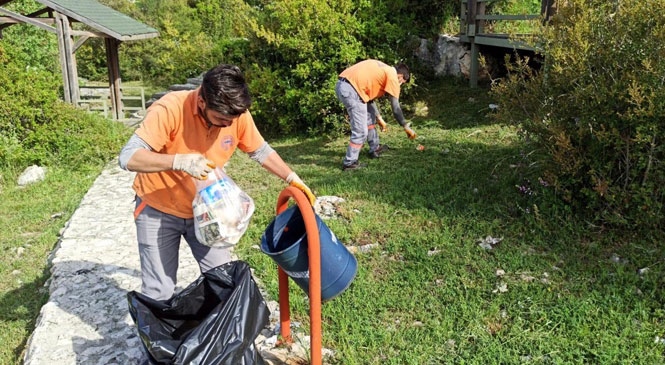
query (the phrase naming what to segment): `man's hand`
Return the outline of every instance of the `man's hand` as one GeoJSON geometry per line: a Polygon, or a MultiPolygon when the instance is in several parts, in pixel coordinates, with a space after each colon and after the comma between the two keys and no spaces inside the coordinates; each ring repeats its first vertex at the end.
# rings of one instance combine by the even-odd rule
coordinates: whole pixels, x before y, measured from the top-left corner
{"type": "Polygon", "coordinates": [[[385,121],[383,120],[381,116],[377,116],[376,121],[376,123],[380,126],[381,130],[381,132],[386,132],[387,130],[387,125],[385,121]]]}
{"type": "Polygon", "coordinates": [[[314,205],[316,198],[308,186],[304,184],[304,183],[295,172],[292,172],[287,176],[286,181],[289,185],[297,188],[303,192],[307,197],[311,205],[314,205]]]}
{"type": "Polygon", "coordinates": [[[408,137],[408,138],[412,140],[416,138],[417,136],[416,132],[411,129],[410,126],[411,123],[406,123],[408,124],[404,125],[404,130],[408,137]]]}
{"type": "Polygon", "coordinates": [[[172,170],[183,171],[195,178],[201,180],[206,179],[208,174],[216,167],[215,163],[207,159],[200,154],[175,154],[172,167],[172,170]]]}

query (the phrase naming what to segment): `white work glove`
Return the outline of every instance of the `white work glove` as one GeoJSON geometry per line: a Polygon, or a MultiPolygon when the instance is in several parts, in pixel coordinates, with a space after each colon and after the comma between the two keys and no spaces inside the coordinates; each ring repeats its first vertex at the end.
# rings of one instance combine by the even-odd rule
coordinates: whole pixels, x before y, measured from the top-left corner
{"type": "Polygon", "coordinates": [[[295,172],[292,172],[287,176],[286,181],[289,185],[297,188],[303,192],[307,197],[311,205],[314,205],[316,198],[308,186],[304,184],[304,183],[295,172]]]}
{"type": "Polygon", "coordinates": [[[411,129],[410,127],[411,123],[408,123],[404,125],[404,130],[408,137],[408,138],[412,140],[416,138],[417,136],[416,132],[411,129]]]}
{"type": "Polygon", "coordinates": [[[172,167],[173,170],[182,171],[187,173],[193,177],[200,180],[206,179],[208,174],[216,167],[215,163],[207,159],[200,154],[175,154],[172,167]]]}

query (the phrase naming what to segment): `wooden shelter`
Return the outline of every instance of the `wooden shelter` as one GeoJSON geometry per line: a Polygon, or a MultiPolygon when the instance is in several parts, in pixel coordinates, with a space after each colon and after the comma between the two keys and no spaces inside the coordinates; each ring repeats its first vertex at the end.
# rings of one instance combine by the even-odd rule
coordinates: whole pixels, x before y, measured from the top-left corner
{"type": "Polygon", "coordinates": [[[29,14],[22,14],[11,11],[4,7],[13,0],[0,0],[0,36],[3,29],[14,24],[24,23],[33,25],[57,35],[58,40],[60,64],[62,69],[65,101],[77,105],[80,100],[77,68],[75,54],[76,50],[87,40],[92,37],[99,37],[104,38],[109,81],[109,87],[113,118],[122,119],[122,109],[118,49],[120,42],[158,37],[158,31],[124,14],[93,0],[35,0],[45,7],[29,14]],[[71,28],[74,22],[79,22],[85,25],[85,30],[71,28]]]}

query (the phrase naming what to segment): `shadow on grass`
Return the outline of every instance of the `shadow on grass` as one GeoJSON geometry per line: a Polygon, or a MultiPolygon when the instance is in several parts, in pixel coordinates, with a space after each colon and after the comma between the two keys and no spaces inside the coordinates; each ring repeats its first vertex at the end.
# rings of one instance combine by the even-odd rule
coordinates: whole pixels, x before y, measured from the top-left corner
{"type": "Polygon", "coordinates": [[[415,148],[419,141],[397,140],[393,137],[387,141],[393,147],[378,159],[369,159],[366,145],[361,152],[360,161],[369,165],[364,169],[343,172],[341,168],[346,146],[339,143],[332,143],[323,138],[308,140],[292,146],[275,148],[284,160],[303,176],[307,176],[306,183],[316,191],[317,186],[329,186],[333,183],[338,186],[337,190],[318,194],[343,193],[347,195],[366,192],[368,198],[412,210],[424,209],[434,211],[440,215],[472,214],[486,219],[515,214],[515,209],[495,211],[504,207],[510,207],[514,201],[521,198],[515,186],[522,178],[517,170],[510,167],[520,155],[520,148],[516,146],[503,148],[491,146],[481,143],[452,144],[448,141],[436,141],[432,139],[427,149],[420,151],[415,148]],[[308,154],[309,150],[317,153],[308,154]]]}
{"type": "MultiPolygon", "coordinates": [[[[405,115],[412,121],[414,126],[426,126],[450,129],[468,128],[486,126],[493,123],[487,116],[491,111],[492,100],[488,93],[488,87],[469,88],[466,81],[454,78],[438,78],[440,79],[419,81],[418,90],[407,92],[402,101],[405,111],[405,115]]],[[[385,104],[382,109],[386,115],[391,115],[389,105],[385,104]]]]}
{"type": "MultiPolygon", "coordinates": [[[[523,147],[518,143],[492,143],[492,136],[482,141],[464,141],[458,143],[447,134],[435,135],[434,128],[422,129],[423,134],[431,134],[427,148],[421,151],[413,147],[418,143],[392,134],[385,139],[393,148],[378,159],[367,159],[367,145],[362,149],[361,162],[368,163],[368,167],[355,171],[341,172],[341,163],[346,147],[344,138],[332,141],[326,138],[310,139],[294,145],[276,148],[287,163],[293,166],[317,195],[336,195],[358,200],[369,200],[390,206],[394,211],[405,210],[412,214],[434,216],[444,222],[469,227],[469,234],[474,234],[481,238],[488,234],[482,229],[494,229],[494,235],[507,237],[524,245],[540,247],[556,256],[577,256],[582,260],[608,262],[614,252],[626,251],[626,255],[632,257],[635,265],[643,261],[631,252],[630,244],[638,242],[651,258],[657,245],[657,237],[663,232],[655,232],[652,238],[637,236],[630,232],[621,232],[614,234],[597,234],[583,218],[574,214],[546,188],[534,169],[523,168],[533,162],[524,157],[523,147]]],[[[590,274],[597,275],[597,268],[575,264],[578,270],[591,269],[590,274]]]]}
{"type": "Polygon", "coordinates": [[[659,363],[663,356],[652,334],[665,322],[663,273],[665,266],[661,245],[662,232],[649,237],[636,232],[597,234],[590,225],[545,193],[534,173],[517,167],[528,164],[519,143],[493,143],[493,135],[474,141],[468,134],[462,142],[434,128],[418,130],[429,136],[426,150],[413,148],[419,141],[409,141],[395,133],[384,138],[394,148],[378,159],[367,160],[365,145],[361,161],[370,163],[367,168],[347,173],[340,170],[346,139],[331,142],[321,138],[277,149],[280,154],[318,195],[341,195],[357,211],[347,226],[362,225],[344,231],[342,241],[386,244],[375,252],[359,256],[359,275],[347,293],[326,306],[324,316],[333,329],[345,328],[346,334],[328,333],[334,348],[345,354],[343,360],[360,362],[387,353],[395,363],[431,363],[433,358],[446,359],[436,363],[472,362],[521,363],[528,356],[542,356],[555,362],[615,363],[639,358],[642,363],[659,363]],[[479,247],[476,241],[490,235],[504,240],[491,251],[479,247]],[[384,326],[394,326],[395,318],[403,323],[394,339],[384,326]],[[353,322],[368,323],[367,327],[347,329],[351,324],[340,318],[353,318],[353,322]],[[431,342],[417,344],[419,348],[403,338],[426,338],[431,342]],[[368,210],[376,206],[383,210],[381,216],[368,210]],[[440,346],[453,340],[455,350],[440,346]],[[350,337],[356,339],[353,346],[344,347],[350,337]],[[425,324],[409,328],[414,319],[425,324]],[[429,255],[435,248],[442,253],[429,255]]]}
{"type": "MultiPolygon", "coordinates": [[[[44,269],[41,275],[35,281],[23,284],[18,288],[4,293],[0,298],[0,308],[4,309],[0,314],[0,321],[7,324],[15,322],[20,322],[24,324],[22,329],[28,334],[34,329],[35,323],[35,313],[39,313],[41,307],[48,299],[48,292],[44,289],[44,284],[50,275],[48,269],[44,269]],[[36,297],[35,293],[44,293],[36,297]]],[[[12,350],[13,354],[13,359],[12,363],[22,363],[22,358],[27,342],[27,336],[25,336],[19,345],[12,350]]]]}

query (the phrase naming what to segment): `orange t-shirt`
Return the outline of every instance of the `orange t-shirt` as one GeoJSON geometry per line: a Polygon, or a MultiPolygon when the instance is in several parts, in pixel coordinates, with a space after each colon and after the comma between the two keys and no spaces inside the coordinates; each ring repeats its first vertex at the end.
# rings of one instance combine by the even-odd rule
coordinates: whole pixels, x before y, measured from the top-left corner
{"type": "Polygon", "coordinates": [[[386,92],[396,98],[399,98],[400,88],[397,72],[395,68],[377,60],[369,59],[360,62],[344,70],[339,76],[347,79],[358,93],[362,100],[366,103],[384,95],[386,92]]]}
{"type": "MultiPolygon", "coordinates": [[[[236,148],[248,153],[255,151],[265,142],[257,128],[249,111],[238,116],[229,127],[222,128],[213,126],[209,128],[199,112],[197,105],[198,89],[191,91],[177,91],[166,94],[150,107],[143,121],[135,133],[149,145],[156,152],[168,154],[200,153],[221,167],[230,159],[236,148]]],[[[193,218],[192,202],[196,192],[193,176],[181,171],[168,170],[154,173],[137,173],[133,186],[138,196],[150,206],[162,212],[182,218],[193,218]]]]}

